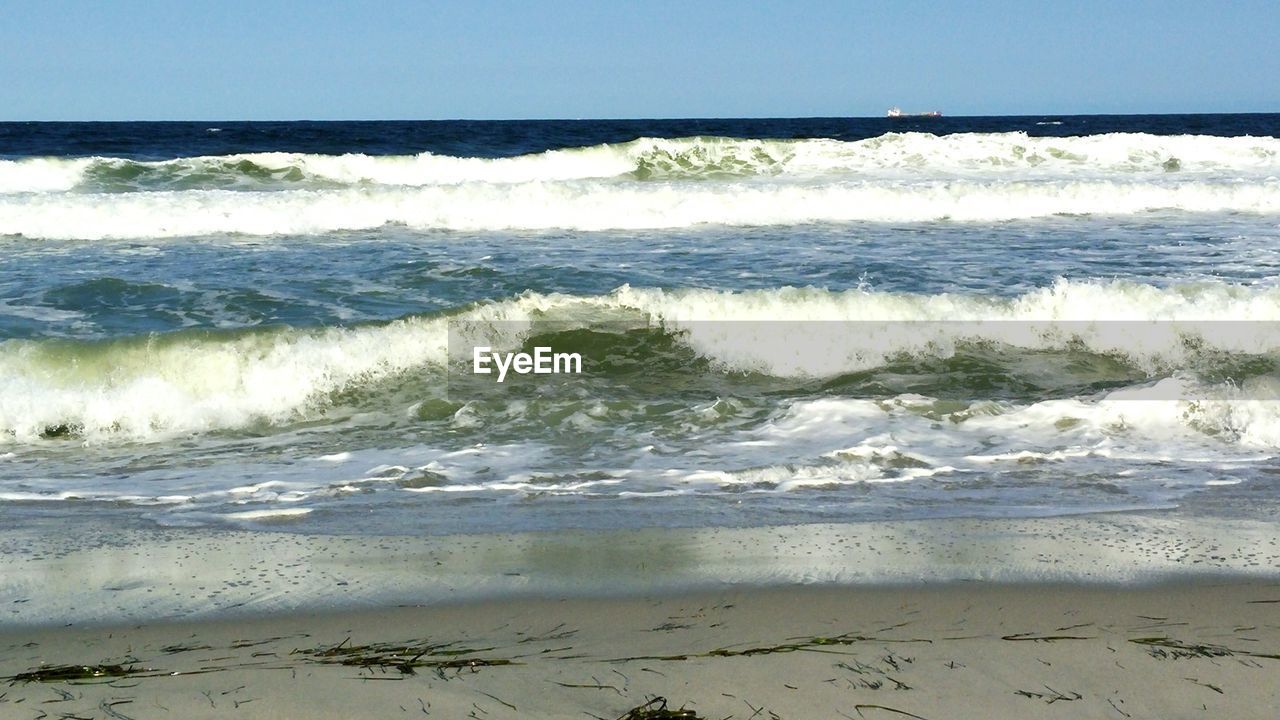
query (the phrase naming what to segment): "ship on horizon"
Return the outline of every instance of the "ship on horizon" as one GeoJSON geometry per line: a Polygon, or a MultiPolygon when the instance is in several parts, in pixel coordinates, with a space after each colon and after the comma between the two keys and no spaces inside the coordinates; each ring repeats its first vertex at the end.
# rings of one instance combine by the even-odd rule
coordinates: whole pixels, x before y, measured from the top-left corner
{"type": "Polygon", "coordinates": [[[900,108],[895,106],[890,108],[887,112],[887,117],[892,118],[912,118],[935,117],[942,117],[942,113],[938,111],[932,111],[912,113],[904,112],[900,108]]]}

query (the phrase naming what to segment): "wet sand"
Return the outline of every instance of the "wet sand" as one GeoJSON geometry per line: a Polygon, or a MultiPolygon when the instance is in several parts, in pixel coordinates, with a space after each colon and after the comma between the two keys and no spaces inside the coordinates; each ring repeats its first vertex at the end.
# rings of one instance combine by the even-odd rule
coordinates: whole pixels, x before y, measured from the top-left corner
{"type": "Polygon", "coordinates": [[[963,581],[1127,585],[1199,578],[1276,578],[1280,563],[1280,522],[1117,513],[1104,515],[1012,520],[947,520],[738,528],[649,529],[608,532],[569,531],[515,534],[421,536],[332,536],[202,529],[134,530],[56,520],[22,529],[0,530],[0,626],[141,622],[466,602],[497,598],[596,597],[674,594],[730,588],[807,585],[872,586],[963,581]]]}

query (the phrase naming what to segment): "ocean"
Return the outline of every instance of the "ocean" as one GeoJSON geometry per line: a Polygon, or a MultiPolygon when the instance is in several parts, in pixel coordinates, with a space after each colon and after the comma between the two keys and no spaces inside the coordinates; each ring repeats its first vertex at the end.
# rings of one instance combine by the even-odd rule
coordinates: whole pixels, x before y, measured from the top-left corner
{"type": "Polygon", "coordinates": [[[0,123],[0,524],[92,521],[126,528],[227,528],[313,534],[426,535],[544,530],[739,527],[963,517],[1025,518],[1139,510],[1274,519],[1280,495],[1280,115],[1212,115],[587,121],[0,123]],[[475,374],[474,348],[578,353],[583,372],[510,377],[475,374]]]}

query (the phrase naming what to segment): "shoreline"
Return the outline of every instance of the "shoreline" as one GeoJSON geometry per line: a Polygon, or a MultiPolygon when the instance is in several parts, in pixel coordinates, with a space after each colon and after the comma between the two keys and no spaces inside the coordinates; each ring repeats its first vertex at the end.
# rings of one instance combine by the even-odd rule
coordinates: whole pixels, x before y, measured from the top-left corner
{"type": "Polygon", "coordinates": [[[967,519],[728,528],[540,532],[513,534],[381,537],[304,535],[279,532],[186,529],[124,530],[84,524],[74,536],[52,536],[38,526],[0,532],[0,633],[33,626],[93,625],[370,609],[409,605],[453,605],[510,598],[521,602],[550,597],[601,599],[794,586],[872,588],[945,584],[1072,585],[1126,588],[1205,581],[1262,582],[1280,579],[1280,524],[1264,521],[1157,514],[1115,514],[1029,519],[967,519]]]}

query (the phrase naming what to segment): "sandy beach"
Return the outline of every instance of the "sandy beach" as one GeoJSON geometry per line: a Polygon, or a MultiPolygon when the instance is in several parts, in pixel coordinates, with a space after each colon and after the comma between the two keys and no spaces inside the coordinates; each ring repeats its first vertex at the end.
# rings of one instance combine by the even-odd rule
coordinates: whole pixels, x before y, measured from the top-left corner
{"type": "MultiPolygon", "coordinates": [[[[445,718],[619,718],[640,707],[689,710],[702,718],[1092,718],[1267,717],[1280,700],[1280,587],[1271,574],[1280,545],[1274,523],[1196,519],[1172,515],[1106,515],[1074,518],[531,534],[375,539],[262,533],[90,530],[36,553],[6,552],[2,600],[8,616],[0,630],[0,716],[7,718],[376,718],[424,715],[445,718]]],[[[6,536],[7,548],[34,547],[39,528],[6,536]]]]}
{"type": "Polygon", "coordinates": [[[1280,584],[1206,581],[1135,588],[957,583],[888,588],[771,588],[625,598],[488,601],[436,607],[284,615],[237,620],[6,632],[0,643],[0,669],[8,678],[0,697],[0,714],[7,718],[391,718],[618,718],[639,706],[683,708],[703,718],[1169,718],[1196,717],[1271,718],[1280,699],[1280,584]]]}

